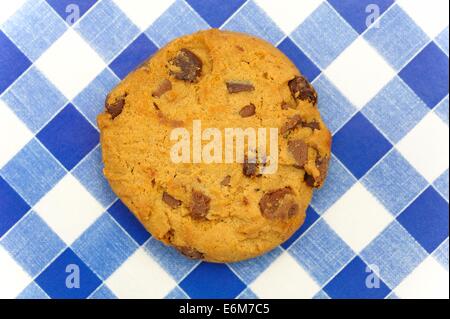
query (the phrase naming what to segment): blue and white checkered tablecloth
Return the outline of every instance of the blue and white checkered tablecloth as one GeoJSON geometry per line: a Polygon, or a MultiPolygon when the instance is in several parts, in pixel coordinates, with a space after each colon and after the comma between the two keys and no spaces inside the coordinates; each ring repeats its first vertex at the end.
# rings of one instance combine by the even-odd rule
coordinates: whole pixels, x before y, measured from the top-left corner
{"type": "Polygon", "coordinates": [[[449,21],[447,0],[227,0],[170,0],[164,1],[108,0],[0,0],[0,297],[5,298],[297,298],[382,298],[449,297],[449,82],[449,21]],[[103,176],[96,115],[101,112],[106,93],[144,59],[176,36],[211,27],[248,32],[264,38],[286,53],[313,83],[320,96],[319,107],[334,136],[333,153],[329,176],[325,187],[315,193],[305,224],[289,241],[262,257],[233,264],[213,264],[188,260],[150,236],[111,191],[103,176]]]}

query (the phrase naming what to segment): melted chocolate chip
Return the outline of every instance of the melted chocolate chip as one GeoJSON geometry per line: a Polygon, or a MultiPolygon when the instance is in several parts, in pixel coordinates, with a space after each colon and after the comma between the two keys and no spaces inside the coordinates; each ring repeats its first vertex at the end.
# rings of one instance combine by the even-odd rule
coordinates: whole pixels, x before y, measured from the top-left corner
{"type": "Polygon", "coordinates": [[[289,186],[284,188],[278,189],[267,192],[263,195],[259,203],[259,207],[262,215],[267,218],[272,219],[283,219],[291,217],[298,213],[299,208],[297,203],[293,200],[293,191],[289,186]]]}
{"type": "Polygon", "coordinates": [[[203,259],[204,257],[203,253],[200,252],[196,249],[191,247],[183,246],[180,246],[176,247],[176,249],[185,256],[192,259],[203,259]]]}
{"type": "Polygon", "coordinates": [[[108,98],[106,99],[105,104],[105,108],[108,113],[111,114],[112,118],[113,119],[120,115],[122,111],[125,104],[125,99],[127,95],[128,94],[123,94],[125,95],[120,96],[112,103],[108,103],[108,98]]]}
{"type": "Polygon", "coordinates": [[[306,143],[304,141],[300,140],[292,140],[288,142],[288,148],[290,152],[293,156],[295,160],[298,167],[302,167],[306,164],[308,157],[308,147],[306,143]]]}
{"type": "Polygon", "coordinates": [[[247,82],[231,81],[227,81],[226,83],[227,89],[230,94],[233,93],[237,93],[249,91],[253,91],[255,89],[253,85],[251,83],[247,82]]]}
{"type": "Polygon", "coordinates": [[[320,128],[320,123],[315,120],[311,121],[313,122],[307,122],[305,121],[301,122],[301,126],[304,127],[311,128],[313,130],[319,130],[320,128]]]}
{"type": "Polygon", "coordinates": [[[198,79],[201,75],[202,68],[203,64],[199,57],[189,50],[184,48],[183,47],[171,61],[170,59],[170,63],[178,68],[178,70],[172,71],[171,69],[170,74],[172,75],[177,79],[193,83],[198,81],[198,79]]]}
{"type": "Polygon", "coordinates": [[[282,135],[286,135],[289,132],[293,130],[300,124],[302,120],[300,116],[301,115],[295,115],[291,117],[290,117],[286,123],[281,127],[280,132],[282,135]]]}
{"type": "Polygon", "coordinates": [[[229,175],[225,176],[223,180],[222,180],[220,184],[223,186],[228,186],[230,185],[231,177],[232,176],[229,175]]]}
{"type": "Polygon", "coordinates": [[[256,162],[249,162],[247,158],[247,156],[244,160],[243,165],[243,172],[244,176],[250,177],[257,176],[257,168],[258,166],[256,162]]]}
{"type": "Polygon", "coordinates": [[[182,203],[182,201],[178,200],[166,192],[163,192],[162,200],[169,206],[174,209],[175,208],[179,207],[182,203]]]}
{"type": "Polygon", "coordinates": [[[315,163],[317,168],[318,168],[320,174],[318,177],[314,178],[315,177],[306,173],[304,179],[306,184],[311,187],[321,187],[327,175],[328,168],[329,162],[329,158],[327,157],[321,158],[323,157],[318,157],[320,158],[317,158],[315,163]]]}
{"type": "Polygon", "coordinates": [[[164,79],[159,85],[152,93],[152,96],[155,97],[159,98],[165,93],[171,90],[172,89],[172,85],[170,81],[168,79],[164,79]]]}
{"type": "Polygon", "coordinates": [[[199,191],[194,191],[193,190],[192,195],[191,216],[192,218],[197,220],[206,218],[206,216],[210,208],[210,201],[211,201],[210,197],[206,195],[199,191]]]}
{"type": "Polygon", "coordinates": [[[306,100],[315,105],[317,104],[317,94],[315,90],[307,80],[302,76],[296,76],[296,77],[288,82],[288,85],[292,95],[294,99],[301,100],[305,101],[306,100]]]}
{"type": "Polygon", "coordinates": [[[254,104],[250,103],[250,104],[245,106],[240,110],[239,115],[244,118],[252,116],[255,114],[255,109],[256,109],[254,104]]]}

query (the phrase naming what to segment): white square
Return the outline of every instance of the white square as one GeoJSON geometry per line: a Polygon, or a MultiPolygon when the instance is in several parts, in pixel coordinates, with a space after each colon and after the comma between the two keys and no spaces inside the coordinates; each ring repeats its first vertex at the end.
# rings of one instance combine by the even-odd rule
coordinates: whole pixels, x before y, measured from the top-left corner
{"type": "Polygon", "coordinates": [[[30,141],[33,136],[32,132],[25,125],[15,114],[4,102],[0,100],[0,143],[1,147],[0,156],[0,169],[20,150],[30,141]]]}
{"type": "Polygon", "coordinates": [[[146,253],[142,247],[141,247],[130,257],[106,280],[106,284],[117,297],[121,299],[157,299],[165,297],[176,285],[176,282],[146,253]]]}
{"type": "Polygon", "coordinates": [[[12,299],[17,297],[27,286],[31,282],[31,278],[23,269],[8,253],[4,248],[0,246],[0,299],[12,299]]]}
{"type": "Polygon", "coordinates": [[[104,209],[101,204],[86,191],[84,187],[69,173],[35,205],[34,209],[61,238],[69,245],[73,243],[97,218],[103,213],[104,209]]]}
{"type": "Polygon", "coordinates": [[[304,269],[289,254],[285,252],[272,263],[250,286],[251,290],[256,293],[259,298],[273,298],[278,299],[282,298],[287,299],[311,299],[320,289],[320,287],[304,269]]]}
{"type": "Polygon", "coordinates": [[[324,72],[333,83],[356,107],[360,109],[376,95],[394,76],[395,72],[381,56],[361,37],[359,37],[336,58],[328,67],[324,72]]]}
{"type": "Polygon", "coordinates": [[[324,0],[309,0],[305,1],[291,0],[255,0],[255,1],[287,35],[288,35],[306,19],[324,0]]]}
{"type": "Polygon", "coordinates": [[[323,216],[324,219],[330,226],[355,252],[359,252],[368,244],[393,220],[393,216],[383,207],[363,185],[358,182],[353,186],[332,206],[327,210],[323,216]]]}
{"type": "Polygon", "coordinates": [[[429,112],[396,146],[403,156],[431,183],[443,173],[449,166],[449,127],[433,112],[429,112]]]}
{"type": "Polygon", "coordinates": [[[449,23],[449,0],[398,0],[397,2],[415,22],[419,26],[427,33],[430,38],[435,38],[449,23]]]}
{"type": "Polygon", "coordinates": [[[36,61],[36,65],[48,79],[49,78],[58,89],[70,100],[72,99],[100,73],[105,68],[105,64],[98,54],[73,30],[69,29],[36,61]]]}
{"type": "Polygon", "coordinates": [[[175,1],[173,0],[153,1],[131,0],[113,0],[118,6],[128,17],[133,23],[139,27],[141,31],[145,30],[175,1]]]}
{"type": "Polygon", "coordinates": [[[13,15],[14,15],[17,10],[24,4],[25,0],[14,0],[12,1],[0,1],[0,25],[1,25],[13,15]]]}
{"type": "Polygon", "coordinates": [[[429,256],[411,273],[396,287],[394,291],[397,296],[403,299],[449,299],[449,273],[433,258],[429,256]]]}

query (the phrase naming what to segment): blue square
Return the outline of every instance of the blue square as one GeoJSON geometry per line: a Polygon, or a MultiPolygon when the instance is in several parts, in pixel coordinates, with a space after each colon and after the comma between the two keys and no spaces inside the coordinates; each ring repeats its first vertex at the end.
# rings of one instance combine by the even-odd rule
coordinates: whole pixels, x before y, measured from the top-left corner
{"type": "Polygon", "coordinates": [[[82,299],[86,298],[101,284],[101,280],[96,276],[70,248],[68,248],[49,265],[35,280],[51,298],[58,299],[82,299]]]}
{"type": "Polygon", "coordinates": [[[390,289],[386,285],[375,273],[371,268],[370,268],[357,256],[324,287],[325,292],[333,299],[382,299],[390,293],[390,289]]]}
{"type": "Polygon", "coordinates": [[[379,270],[378,274],[389,287],[394,288],[422,262],[428,255],[426,252],[402,226],[395,220],[380,234],[361,252],[361,256],[367,264],[376,266],[379,270]]]}
{"type": "Polygon", "coordinates": [[[297,67],[300,71],[309,81],[313,81],[321,72],[319,68],[309,59],[289,37],[287,37],[278,45],[278,49],[280,49],[297,67]]]}
{"type": "Polygon", "coordinates": [[[0,29],[0,47],[2,48],[0,56],[0,95],[4,91],[32,64],[29,60],[11,41],[0,29]]]}
{"type": "Polygon", "coordinates": [[[440,48],[448,55],[449,55],[449,28],[448,26],[436,37],[435,41],[440,48]]]}
{"type": "Polygon", "coordinates": [[[449,204],[431,187],[429,187],[409,206],[396,218],[420,244],[431,254],[449,235],[449,204]]]}
{"type": "Polygon", "coordinates": [[[334,135],[332,148],[333,152],[354,175],[358,179],[362,177],[382,156],[390,150],[392,146],[366,118],[359,112],[334,135]]]}
{"type": "Polygon", "coordinates": [[[306,216],[305,220],[303,224],[288,240],[281,244],[281,245],[284,249],[288,249],[295,241],[313,225],[319,218],[320,217],[316,212],[311,206],[308,206],[307,210],[306,211],[306,216]]]}
{"type": "Polygon", "coordinates": [[[83,185],[90,193],[96,199],[105,207],[107,207],[117,198],[108,183],[103,174],[103,167],[101,151],[99,146],[98,146],[82,160],[72,172],[72,173],[83,185]]]}
{"type": "Polygon", "coordinates": [[[189,297],[182,289],[177,286],[171,290],[165,297],[164,299],[189,299],[189,297]]]}
{"type": "Polygon", "coordinates": [[[70,25],[74,24],[80,18],[95,4],[97,0],[46,0],[60,16],[63,19],[70,25]]]}
{"type": "Polygon", "coordinates": [[[357,180],[355,178],[336,158],[336,157],[332,155],[329,164],[329,168],[326,181],[322,188],[314,191],[313,197],[311,202],[311,206],[313,206],[317,213],[321,215],[339,199],[349,189],[355,184],[357,180]]]}
{"type": "Polygon", "coordinates": [[[305,20],[297,29],[292,32],[291,37],[294,42],[310,57],[310,59],[322,69],[326,68],[336,57],[356,39],[358,35],[352,27],[348,25],[328,3],[324,2],[309,16],[305,20]]]}
{"type": "Polygon", "coordinates": [[[99,140],[99,135],[97,130],[74,108],[72,104],[69,104],[57,115],[38,133],[37,137],[51,152],[68,170],[72,169],[80,160],[98,144],[99,140]]]}
{"type": "Polygon", "coordinates": [[[374,168],[361,180],[364,185],[388,210],[391,214],[396,215],[402,211],[420,192],[424,190],[427,185],[427,181],[421,176],[397,150],[393,149],[383,160],[376,164],[374,168]]]}
{"type": "Polygon", "coordinates": [[[29,274],[33,277],[43,270],[51,260],[55,257],[64,249],[65,245],[62,241],[45,222],[36,213],[32,212],[25,217],[4,237],[0,243],[29,274]]]}
{"type": "Polygon", "coordinates": [[[362,113],[373,123],[393,142],[397,142],[402,138],[427,114],[429,110],[425,103],[398,77],[396,76],[362,109],[362,113]]]}
{"type": "Polygon", "coordinates": [[[210,0],[206,1],[198,0],[186,0],[193,8],[211,27],[215,28],[219,28],[233,13],[237,11],[242,4],[245,3],[245,0],[229,0],[225,1],[221,0],[210,0]]]}
{"type": "Polygon", "coordinates": [[[276,258],[282,254],[283,250],[277,246],[276,248],[269,252],[261,256],[247,260],[229,264],[228,266],[248,285],[252,282],[268,268],[276,258]]]}
{"type": "Polygon", "coordinates": [[[449,96],[448,96],[443,100],[436,106],[434,110],[437,115],[448,125],[449,125],[449,96]]]}
{"type": "Polygon", "coordinates": [[[173,247],[167,246],[155,238],[151,238],[145,245],[146,250],[152,255],[153,259],[160,264],[162,268],[172,276],[177,282],[186,276],[199,262],[199,261],[187,258],[181,254],[173,247]]]}
{"type": "Polygon", "coordinates": [[[447,238],[433,253],[433,256],[448,272],[449,268],[449,239],[447,238]]]}
{"type": "Polygon", "coordinates": [[[3,30],[25,54],[30,60],[34,61],[58,39],[68,28],[64,22],[44,0],[27,1],[2,27],[3,30]]]}
{"type": "Polygon", "coordinates": [[[97,117],[100,113],[104,111],[105,99],[107,95],[120,81],[115,74],[111,72],[109,68],[107,68],[95,78],[73,101],[73,103],[80,111],[90,122],[94,127],[97,127],[97,117]]]}
{"type": "Polygon", "coordinates": [[[122,79],[129,73],[150,57],[153,53],[157,51],[158,49],[148,38],[145,34],[141,34],[138,38],[131,43],[118,57],[114,59],[110,65],[110,67],[118,77],[122,79]]]}
{"type": "Polygon", "coordinates": [[[127,16],[110,0],[105,0],[100,2],[87,13],[74,27],[82,36],[97,52],[107,63],[128,45],[134,37],[138,35],[139,30],[127,16]]]}
{"type": "Polygon", "coordinates": [[[222,27],[222,29],[240,32],[248,33],[266,40],[274,45],[278,43],[282,39],[284,35],[282,31],[262,9],[251,0],[241,7],[241,9],[228,21],[222,27]]]}
{"type": "Polygon", "coordinates": [[[352,250],[330,227],[325,221],[320,220],[315,224],[288,249],[290,253],[315,279],[320,285],[324,284],[346,264],[355,254],[352,250]]]}
{"type": "Polygon", "coordinates": [[[449,58],[431,41],[419,54],[415,56],[413,60],[402,69],[399,75],[430,108],[434,107],[439,102],[448,94],[449,86],[449,58]]]}
{"type": "Polygon", "coordinates": [[[64,96],[38,69],[33,66],[16,82],[7,90],[2,98],[8,105],[29,128],[34,134],[40,129],[68,102],[64,96]]]}
{"type": "Polygon", "coordinates": [[[185,2],[182,0],[177,0],[159,17],[154,22],[145,32],[152,41],[159,47],[161,47],[175,38],[186,34],[190,34],[200,30],[209,29],[209,25],[185,2]]]}
{"type": "Polygon", "coordinates": [[[447,169],[441,176],[437,178],[433,184],[443,197],[446,198],[447,202],[449,199],[449,170],[447,169]]]}
{"type": "Polygon", "coordinates": [[[372,19],[376,19],[391,6],[394,1],[392,0],[357,0],[359,1],[351,0],[329,0],[328,2],[332,5],[347,22],[359,33],[361,33],[375,21],[372,19]]]}
{"type": "Polygon", "coordinates": [[[129,235],[121,229],[121,228],[112,218],[109,214],[104,214],[99,218],[71,245],[74,252],[97,274],[103,279],[108,278],[138,247],[129,235]]]}
{"type": "Polygon", "coordinates": [[[16,193],[6,181],[0,176],[0,238],[27,212],[30,208],[26,202],[16,193]]]}
{"type": "Polygon", "coordinates": [[[17,297],[17,299],[49,299],[49,297],[35,282],[31,282],[17,297]]]}
{"type": "Polygon", "coordinates": [[[117,295],[116,297],[113,292],[105,285],[102,285],[87,298],[92,299],[98,299],[102,300],[109,299],[117,299],[117,295]]]}
{"type": "Polygon", "coordinates": [[[394,5],[380,20],[378,25],[374,25],[364,34],[364,38],[384,57],[386,61],[392,65],[395,70],[398,70],[406,64],[429,40],[428,36],[422,30],[398,5],[394,5]]]}
{"type": "Polygon", "coordinates": [[[180,283],[180,287],[192,298],[203,298],[216,299],[223,298],[230,299],[236,297],[240,292],[246,288],[245,284],[234,274],[226,264],[210,263],[202,262],[180,283]]]}
{"type": "Polygon", "coordinates": [[[118,199],[108,210],[111,216],[125,229],[140,246],[151,236],[148,232],[140,222],[136,218],[130,210],[118,199]]]}
{"type": "Polygon", "coordinates": [[[30,205],[34,205],[42,196],[55,186],[58,181],[67,173],[57,160],[37,141],[33,139],[11,160],[0,170],[2,176],[30,205]]]}
{"type": "Polygon", "coordinates": [[[318,102],[318,107],[322,117],[327,126],[333,134],[356,113],[356,108],[332,83],[323,73],[313,82],[313,85],[316,90],[319,97],[318,102]]]}

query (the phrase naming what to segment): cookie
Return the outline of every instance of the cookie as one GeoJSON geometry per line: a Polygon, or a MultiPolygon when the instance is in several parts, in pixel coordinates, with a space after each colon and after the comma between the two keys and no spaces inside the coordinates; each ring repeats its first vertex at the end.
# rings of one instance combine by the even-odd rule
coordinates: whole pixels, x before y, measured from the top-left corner
{"type": "Polygon", "coordinates": [[[331,135],[321,118],[317,106],[318,96],[313,87],[285,55],[269,43],[249,35],[212,29],[181,37],[168,44],[126,77],[106,98],[105,111],[98,116],[105,176],[114,191],[154,237],[189,257],[215,262],[234,262],[261,255],[287,240],[304,223],[305,213],[315,188],[322,187],[326,176],[330,157],[331,135]],[[228,155],[224,150],[231,127],[237,132],[258,132],[258,148],[248,140],[244,140],[241,156],[228,155]],[[174,151],[175,143],[187,143],[184,149],[174,151]],[[270,134],[271,140],[261,139],[270,134]],[[266,146],[273,141],[276,147],[266,146]],[[201,134],[200,143],[195,132],[201,134]],[[211,148],[211,140],[218,142],[211,148]],[[268,166],[277,168],[270,172],[268,166]],[[268,153],[269,148],[275,155],[268,153]]]}

